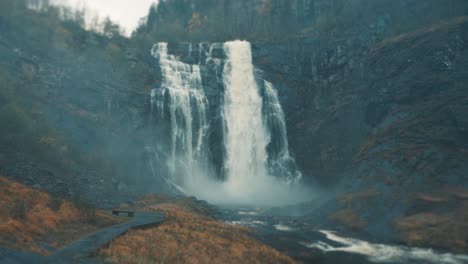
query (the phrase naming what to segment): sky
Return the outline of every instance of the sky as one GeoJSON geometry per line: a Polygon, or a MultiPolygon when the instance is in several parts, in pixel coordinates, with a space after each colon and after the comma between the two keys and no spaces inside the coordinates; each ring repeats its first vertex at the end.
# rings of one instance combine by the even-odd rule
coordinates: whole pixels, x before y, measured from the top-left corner
{"type": "Polygon", "coordinates": [[[140,18],[145,17],[148,13],[150,6],[159,0],[52,0],[51,3],[73,7],[78,7],[80,8],[84,6],[88,9],[92,11],[92,13],[97,13],[100,19],[102,20],[108,17],[114,22],[118,23],[125,31],[126,35],[129,35],[138,25],[140,18]]]}

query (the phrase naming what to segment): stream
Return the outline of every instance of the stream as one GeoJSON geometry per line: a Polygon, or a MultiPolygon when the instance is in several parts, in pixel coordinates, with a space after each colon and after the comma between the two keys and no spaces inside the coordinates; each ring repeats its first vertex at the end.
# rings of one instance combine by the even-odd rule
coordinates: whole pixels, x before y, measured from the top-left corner
{"type": "Polygon", "coordinates": [[[248,227],[256,231],[257,238],[263,242],[305,263],[345,263],[349,264],[382,263],[440,264],[461,264],[468,263],[468,255],[457,254],[429,249],[377,243],[373,243],[360,239],[349,237],[334,231],[317,229],[306,221],[299,217],[276,216],[271,214],[271,210],[258,208],[243,208],[223,207],[223,219],[228,223],[248,227]]]}

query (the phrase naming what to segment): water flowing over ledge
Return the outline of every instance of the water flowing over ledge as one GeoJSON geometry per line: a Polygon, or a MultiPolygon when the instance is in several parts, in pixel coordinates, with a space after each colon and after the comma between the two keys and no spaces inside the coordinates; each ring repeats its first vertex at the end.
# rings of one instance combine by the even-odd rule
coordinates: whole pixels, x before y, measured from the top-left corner
{"type": "MultiPolygon", "coordinates": [[[[260,81],[256,78],[250,43],[246,41],[233,41],[222,44],[218,43],[212,44],[207,52],[203,49],[205,45],[200,44],[198,64],[186,64],[175,56],[168,54],[168,43],[156,43],[150,54],[159,61],[162,79],[161,87],[151,90],[151,118],[155,126],[167,128],[161,139],[155,139],[153,149],[158,149],[158,140],[170,142],[165,160],[166,172],[163,176],[168,184],[178,191],[187,194],[196,196],[214,203],[261,204],[285,204],[299,201],[303,199],[300,194],[298,182],[302,175],[296,168],[295,163],[289,152],[285,116],[279,100],[278,94],[272,83],[265,80],[260,81]],[[206,63],[214,63],[220,70],[223,79],[220,80],[222,104],[218,113],[222,119],[222,135],[219,144],[223,146],[222,177],[214,174],[212,158],[209,145],[212,130],[210,119],[210,103],[205,95],[201,72],[203,52],[205,52],[206,63]],[[212,54],[214,49],[224,52],[225,59],[213,58],[212,54]]],[[[194,52],[190,48],[189,57],[194,52]]]]}
{"type": "Polygon", "coordinates": [[[207,106],[208,102],[203,91],[202,83],[199,65],[191,65],[181,62],[174,56],[168,54],[167,43],[158,43],[152,48],[151,55],[159,60],[163,82],[159,89],[153,89],[151,93],[151,104],[153,108],[151,113],[156,113],[158,120],[162,121],[167,120],[170,124],[170,155],[167,162],[169,177],[166,177],[167,181],[181,191],[185,192],[184,187],[193,175],[194,165],[201,164],[206,156],[205,149],[206,145],[207,115],[207,106]]]}

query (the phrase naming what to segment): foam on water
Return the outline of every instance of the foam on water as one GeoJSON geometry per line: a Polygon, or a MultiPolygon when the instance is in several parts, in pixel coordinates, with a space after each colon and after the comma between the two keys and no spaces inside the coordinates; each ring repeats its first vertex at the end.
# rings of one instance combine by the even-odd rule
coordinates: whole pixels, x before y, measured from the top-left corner
{"type": "Polygon", "coordinates": [[[354,253],[368,256],[369,260],[376,263],[423,263],[446,264],[461,264],[468,263],[468,256],[466,255],[443,253],[438,253],[431,249],[415,248],[400,246],[396,246],[381,244],[375,244],[356,239],[342,237],[333,232],[322,230],[320,232],[326,235],[327,239],[341,244],[341,246],[333,246],[323,241],[311,243],[302,243],[305,247],[314,248],[326,252],[343,252],[354,253]]]}
{"type": "Polygon", "coordinates": [[[292,228],[282,224],[276,224],[278,225],[274,225],[274,228],[279,231],[288,232],[293,231],[293,229],[292,228]]]}

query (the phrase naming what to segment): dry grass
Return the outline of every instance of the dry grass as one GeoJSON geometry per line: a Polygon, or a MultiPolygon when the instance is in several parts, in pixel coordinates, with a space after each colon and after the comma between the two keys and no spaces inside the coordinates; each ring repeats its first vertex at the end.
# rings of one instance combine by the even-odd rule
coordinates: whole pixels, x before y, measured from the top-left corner
{"type": "Polygon", "coordinates": [[[381,194],[377,191],[371,188],[371,189],[364,191],[346,194],[341,196],[337,198],[339,203],[346,204],[350,204],[352,203],[366,201],[372,198],[374,198],[380,195],[381,194]]]}
{"type": "Polygon", "coordinates": [[[243,227],[236,226],[217,221],[204,215],[201,208],[193,208],[188,199],[182,202],[168,203],[146,207],[146,211],[160,211],[164,212],[166,219],[161,225],[144,229],[131,230],[125,235],[114,240],[105,248],[101,249],[99,253],[104,259],[113,263],[294,263],[294,260],[272,248],[261,243],[251,237],[252,231],[243,227]]]}
{"type": "Polygon", "coordinates": [[[11,181],[3,177],[0,177],[0,246],[10,248],[33,252],[44,255],[50,253],[45,249],[38,245],[37,241],[42,241],[55,248],[61,247],[78,238],[86,234],[94,231],[104,226],[108,226],[116,223],[115,219],[105,212],[98,211],[92,220],[82,215],[80,209],[76,208],[72,203],[54,198],[45,193],[34,190],[26,186],[11,181]]]}
{"type": "Polygon", "coordinates": [[[455,202],[463,200],[468,200],[468,190],[462,187],[444,186],[439,189],[434,191],[426,192],[421,192],[414,195],[414,197],[410,197],[411,200],[422,201],[428,203],[440,203],[455,202]]]}
{"type": "Polygon", "coordinates": [[[461,252],[468,252],[468,203],[464,203],[466,204],[452,212],[439,214],[433,213],[421,213],[401,218],[397,220],[395,224],[398,231],[400,231],[402,240],[411,246],[418,246],[444,248],[461,252]]]}
{"type": "Polygon", "coordinates": [[[150,195],[145,195],[144,197],[137,201],[129,203],[122,204],[121,207],[122,209],[135,210],[142,210],[145,208],[147,208],[159,203],[166,202],[170,200],[170,198],[166,196],[153,194],[148,194],[150,195]]]}
{"type": "Polygon", "coordinates": [[[459,199],[468,200],[468,189],[462,188],[464,187],[447,187],[446,190],[452,195],[456,198],[459,199]]]}
{"type": "Polygon", "coordinates": [[[443,248],[461,252],[468,252],[468,190],[460,187],[443,187],[438,190],[433,192],[416,194],[410,201],[424,202],[434,208],[444,208],[439,212],[421,212],[400,218],[395,221],[395,227],[400,232],[402,240],[410,245],[417,246],[443,248]]]}
{"type": "Polygon", "coordinates": [[[420,193],[416,195],[416,199],[422,201],[430,203],[441,203],[449,201],[447,197],[443,195],[432,194],[426,194],[420,193]]]}
{"type": "MultiPolygon", "coordinates": [[[[361,230],[366,227],[367,223],[356,211],[350,208],[346,208],[340,210],[329,216],[329,219],[357,231],[361,230]]],[[[377,197],[382,194],[371,187],[370,189],[358,192],[350,193],[342,195],[337,198],[338,203],[347,206],[351,206],[357,204],[364,204],[377,197]]]]}
{"type": "Polygon", "coordinates": [[[361,230],[366,227],[367,223],[352,209],[347,208],[349,209],[344,209],[340,210],[329,217],[332,220],[338,222],[338,223],[350,228],[358,231],[361,230]]]}

